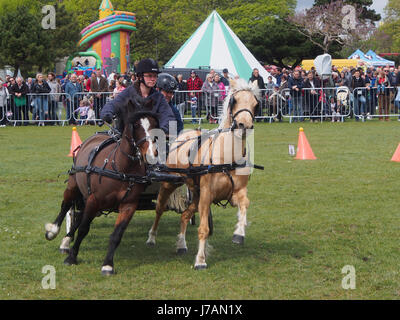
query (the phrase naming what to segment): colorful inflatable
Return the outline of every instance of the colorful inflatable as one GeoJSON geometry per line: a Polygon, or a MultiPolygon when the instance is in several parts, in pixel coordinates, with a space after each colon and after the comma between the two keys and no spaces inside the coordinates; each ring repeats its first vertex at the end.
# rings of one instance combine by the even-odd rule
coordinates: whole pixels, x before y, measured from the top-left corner
{"type": "MultiPolygon", "coordinates": [[[[77,70],[82,71],[82,68],[91,69],[99,67],[100,62],[103,73],[107,76],[113,73],[124,73],[130,70],[130,36],[132,32],[136,30],[136,19],[134,13],[121,11],[114,11],[113,6],[109,0],[103,0],[99,8],[99,20],[84,28],[81,32],[82,37],[78,44],[82,49],[86,50],[88,56],[96,57],[96,65],[88,66],[76,65],[72,65],[72,61],[67,67],[67,70],[77,70]]],[[[84,56],[82,52],[76,55],[84,56]]]]}

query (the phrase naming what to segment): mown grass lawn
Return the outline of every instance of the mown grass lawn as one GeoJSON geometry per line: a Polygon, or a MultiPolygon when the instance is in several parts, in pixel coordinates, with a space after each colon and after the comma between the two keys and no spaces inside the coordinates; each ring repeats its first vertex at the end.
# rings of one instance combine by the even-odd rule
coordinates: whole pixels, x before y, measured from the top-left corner
{"type": "MultiPolygon", "coordinates": [[[[64,256],[57,251],[65,229],[53,242],[44,239],[44,223],[53,221],[58,212],[64,188],[65,173],[70,167],[72,159],[67,157],[71,136],[71,127],[34,127],[0,128],[0,299],[265,299],[398,299],[400,295],[400,252],[399,248],[400,222],[399,203],[400,183],[400,163],[389,161],[400,141],[400,124],[396,121],[385,123],[374,121],[359,123],[350,121],[343,123],[301,124],[318,160],[312,161],[298,161],[288,155],[288,144],[297,144],[299,124],[255,124],[255,163],[265,166],[265,171],[256,170],[250,179],[249,190],[250,205],[245,243],[242,247],[232,244],[231,239],[236,221],[236,209],[213,207],[215,233],[209,240],[211,247],[207,270],[194,271],[192,267],[197,249],[197,227],[189,226],[187,236],[189,250],[186,256],[175,255],[175,243],[179,228],[179,215],[169,211],[162,217],[156,248],[146,247],[147,233],[154,219],[154,212],[142,211],[136,213],[117,251],[115,259],[116,275],[112,277],[102,277],[100,270],[117,214],[95,219],[89,234],[82,244],[79,256],[79,265],[70,267],[63,265],[64,256]],[[42,289],[42,268],[46,265],[54,266],[56,271],[56,290],[42,289]],[[346,265],[354,266],[356,273],[356,290],[342,289],[342,268],[346,265]]],[[[94,127],[77,127],[82,141],[99,129],[94,127]]]]}

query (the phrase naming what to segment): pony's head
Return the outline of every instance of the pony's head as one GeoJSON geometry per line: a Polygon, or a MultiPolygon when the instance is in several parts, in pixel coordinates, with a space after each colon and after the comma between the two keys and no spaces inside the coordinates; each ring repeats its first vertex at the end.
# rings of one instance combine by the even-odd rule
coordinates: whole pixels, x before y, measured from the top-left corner
{"type": "Polygon", "coordinates": [[[151,162],[155,160],[157,156],[157,151],[153,136],[151,134],[151,130],[159,127],[158,114],[151,111],[153,106],[153,100],[149,99],[145,99],[139,96],[133,98],[133,101],[129,102],[123,116],[126,117],[124,121],[126,122],[124,130],[132,139],[132,143],[139,150],[145,161],[149,160],[151,162]]]}
{"type": "Polygon", "coordinates": [[[230,90],[227,97],[224,102],[224,111],[220,127],[221,128],[243,129],[244,130],[253,128],[256,110],[259,104],[259,98],[260,94],[256,81],[252,83],[247,83],[244,79],[230,80],[230,90]]]}

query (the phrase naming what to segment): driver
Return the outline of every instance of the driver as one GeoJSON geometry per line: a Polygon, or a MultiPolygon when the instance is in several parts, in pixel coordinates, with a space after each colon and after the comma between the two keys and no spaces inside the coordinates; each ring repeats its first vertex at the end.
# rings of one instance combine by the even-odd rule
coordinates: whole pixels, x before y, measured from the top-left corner
{"type": "MultiPolygon", "coordinates": [[[[136,67],[137,80],[131,85],[123,91],[114,99],[106,103],[102,109],[100,115],[101,119],[110,124],[111,124],[117,109],[125,107],[129,102],[134,100],[134,97],[138,95],[144,98],[152,99],[153,103],[153,108],[151,111],[159,115],[159,127],[168,135],[170,121],[176,121],[174,113],[162,94],[158,91],[155,88],[157,82],[158,74],[160,73],[158,64],[155,60],[147,58],[140,61],[136,67]]],[[[122,129],[121,126],[123,121],[118,121],[119,123],[117,128],[121,133],[122,129]]]]}

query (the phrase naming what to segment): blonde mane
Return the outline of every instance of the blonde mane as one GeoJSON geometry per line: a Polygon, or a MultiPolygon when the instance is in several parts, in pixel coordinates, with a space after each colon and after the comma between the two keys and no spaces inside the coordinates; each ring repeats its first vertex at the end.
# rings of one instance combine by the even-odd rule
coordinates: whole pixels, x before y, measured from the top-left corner
{"type": "Polygon", "coordinates": [[[234,80],[230,80],[230,88],[228,94],[225,99],[224,101],[223,108],[223,113],[221,118],[220,123],[218,128],[221,129],[225,126],[227,120],[228,122],[229,119],[229,111],[228,113],[230,98],[231,100],[232,95],[240,91],[249,91],[255,95],[257,99],[260,99],[260,91],[258,87],[255,82],[247,82],[243,79],[238,79],[234,80]]]}

